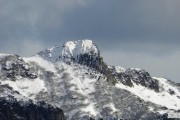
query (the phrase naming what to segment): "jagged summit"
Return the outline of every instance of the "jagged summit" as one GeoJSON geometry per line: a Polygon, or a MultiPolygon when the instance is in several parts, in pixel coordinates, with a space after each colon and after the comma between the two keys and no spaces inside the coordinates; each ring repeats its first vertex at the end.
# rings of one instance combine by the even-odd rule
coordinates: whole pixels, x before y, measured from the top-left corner
{"type": "MultiPolygon", "coordinates": [[[[23,58],[17,55],[5,54],[0,54],[0,100],[5,98],[8,103],[14,99],[18,102],[32,101],[34,106],[36,107],[37,102],[44,101],[48,104],[63,110],[67,120],[78,119],[82,120],[99,119],[113,120],[120,119],[158,119],[166,113],[171,117],[176,117],[177,119],[180,115],[180,96],[179,87],[175,84],[173,84],[166,79],[153,77],[146,71],[141,69],[135,68],[124,69],[124,68],[117,66],[108,66],[101,56],[98,47],[90,40],[79,40],[77,41],[72,41],[66,42],[62,45],[56,46],[42,51],[31,57],[23,58]]],[[[7,106],[13,107],[10,105],[3,102],[2,106],[9,107],[7,106]]],[[[39,107],[44,110],[43,106],[39,107]]],[[[14,106],[13,110],[17,108],[14,106]]],[[[9,110],[7,113],[11,113],[9,110]]],[[[41,114],[40,110],[38,113],[41,114]]]]}
{"type": "Polygon", "coordinates": [[[96,55],[100,54],[99,53],[99,51],[97,47],[93,42],[92,40],[80,40],[76,41],[71,41],[67,42],[63,45],[62,56],[65,56],[71,58],[69,57],[74,57],[74,58],[81,54],[96,55]]]}
{"type": "Polygon", "coordinates": [[[85,55],[95,56],[93,57],[98,56],[99,56],[100,53],[97,47],[93,42],[92,40],[87,40],[87,39],[85,40],[70,41],[63,43],[65,44],[61,45],[46,49],[36,54],[36,56],[40,56],[47,60],[49,60],[53,62],[55,62],[61,59],[62,60],[68,62],[71,60],[76,60],[76,62],[79,58],[79,56],[87,54],[85,55]]]}

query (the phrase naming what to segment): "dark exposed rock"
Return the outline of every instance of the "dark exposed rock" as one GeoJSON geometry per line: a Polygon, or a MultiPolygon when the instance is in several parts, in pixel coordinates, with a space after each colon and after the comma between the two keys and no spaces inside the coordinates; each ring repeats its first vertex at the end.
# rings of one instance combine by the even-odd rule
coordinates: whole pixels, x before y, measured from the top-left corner
{"type": "Polygon", "coordinates": [[[178,96],[176,97],[180,99],[180,96],[178,96]]]}
{"type": "Polygon", "coordinates": [[[158,118],[161,120],[169,120],[168,115],[167,113],[166,113],[162,115],[158,118]]]}
{"type": "Polygon", "coordinates": [[[16,100],[10,101],[8,101],[4,99],[0,99],[0,120],[65,120],[64,114],[62,110],[59,108],[55,108],[50,105],[49,105],[44,102],[40,102],[37,104],[35,104],[31,102],[25,103],[27,104],[22,105],[18,102],[16,100]]]}
{"type": "Polygon", "coordinates": [[[167,110],[168,108],[164,106],[160,108],[163,110],[167,110]]]}
{"type": "Polygon", "coordinates": [[[139,84],[145,87],[152,89],[157,92],[159,92],[159,85],[158,81],[152,78],[149,73],[144,70],[128,69],[123,72],[119,73],[113,73],[112,69],[111,72],[115,77],[115,78],[123,84],[131,87],[133,86],[133,83],[132,82],[136,83],[134,84],[139,84]]]}
{"type": "Polygon", "coordinates": [[[171,89],[168,90],[169,94],[174,95],[175,93],[175,91],[171,89]]]}
{"type": "Polygon", "coordinates": [[[157,92],[159,92],[159,85],[157,80],[153,79],[147,71],[143,70],[128,69],[124,72],[130,77],[131,80],[137,84],[139,84],[143,86],[147,87],[156,91],[157,92]]]}
{"type": "Polygon", "coordinates": [[[11,78],[11,80],[15,81],[13,80],[15,80],[17,76],[26,77],[24,78],[36,79],[37,77],[37,75],[33,74],[30,69],[28,65],[28,64],[25,63],[19,56],[15,55],[10,55],[6,57],[0,61],[0,62],[2,65],[2,71],[6,77],[11,78]]]}
{"type": "Polygon", "coordinates": [[[133,86],[133,82],[132,84],[131,78],[128,74],[124,73],[120,73],[115,75],[116,77],[122,84],[127,85],[131,87],[133,86]]]}
{"type": "Polygon", "coordinates": [[[104,62],[102,57],[100,57],[100,54],[96,55],[82,54],[81,53],[78,57],[77,61],[78,63],[92,68],[105,75],[106,77],[107,75],[107,80],[108,82],[113,84],[114,86],[116,82],[116,80],[114,76],[113,76],[110,70],[105,62],[104,62]]]}

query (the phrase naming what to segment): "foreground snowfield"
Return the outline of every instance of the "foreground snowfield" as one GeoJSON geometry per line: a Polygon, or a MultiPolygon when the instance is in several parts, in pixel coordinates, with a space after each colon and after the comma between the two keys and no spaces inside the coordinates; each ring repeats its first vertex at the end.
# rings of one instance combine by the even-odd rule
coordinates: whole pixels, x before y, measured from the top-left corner
{"type": "MultiPolygon", "coordinates": [[[[44,101],[52,105],[63,109],[64,112],[67,119],[86,119],[88,115],[93,118],[98,118],[111,119],[115,118],[130,119],[144,119],[156,117],[157,114],[169,113],[169,117],[179,117],[180,103],[180,92],[177,86],[172,85],[166,79],[153,77],[152,79],[157,82],[160,90],[158,92],[148,87],[136,83],[135,81],[131,80],[132,86],[127,85],[118,80],[116,84],[113,85],[107,82],[107,73],[100,72],[96,69],[86,65],[78,64],[80,55],[85,54],[91,55],[93,57],[83,58],[83,60],[86,59],[91,66],[93,63],[97,64],[96,57],[100,54],[98,49],[91,40],[85,40],[81,41],[71,41],[64,44],[63,47],[53,47],[40,52],[34,56],[26,58],[22,58],[12,55],[0,54],[0,85],[8,86],[12,88],[12,91],[16,91],[17,93],[10,94],[21,100],[29,98],[35,102],[40,101],[44,101]],[[6,74],[11,76],[7,78],[6,74]]],[[[105,69],[113,69],[112,74],[122,75],[121,73],[125,74],[126,69],[117,66],[115,67],[109,66],[105,69]]],[[[128,70],[139,74],[140,69],[133,68],[128,70]]],[[[1,93],[1,97],[6,95],[1,93]]],[[[142,72],[139,76],[144,75],[142,72]]]]}

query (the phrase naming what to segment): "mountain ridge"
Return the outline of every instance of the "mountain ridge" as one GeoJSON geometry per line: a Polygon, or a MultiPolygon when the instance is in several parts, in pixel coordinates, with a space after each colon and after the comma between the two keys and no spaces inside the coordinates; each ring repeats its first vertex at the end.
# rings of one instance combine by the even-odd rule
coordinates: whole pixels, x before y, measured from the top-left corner
{"type": "Polygon", "coordinates": [[[60,108],[64,111],[66,119],[88,119],[92,118],[97,119],[101,119],[101,118],[110,120],[113,119],[158,119],[167,114],[171,117],[175,117],[176,118],[180,116],[180,95],[179,88],[174,84],[168,82],[168,80],[161,78],[152,77],[147,71],[133,68],[127,69],[115,66],[108,66],[103,59],[97,46],[90,40],[80,40],[76,41],[70,41],[65,43],[61,46],[57,46],[41,51],[32,57],[22,58],[19,56],[11,54],[0,54],[0,85],[11,92],[0,91],[1,97],[6,98],[10,95],[15,97],[19,101],[25,101],[25,99],[32,100],[35,104],[39,101],[45,101],[49,104],[55,107],[60,108]]]}

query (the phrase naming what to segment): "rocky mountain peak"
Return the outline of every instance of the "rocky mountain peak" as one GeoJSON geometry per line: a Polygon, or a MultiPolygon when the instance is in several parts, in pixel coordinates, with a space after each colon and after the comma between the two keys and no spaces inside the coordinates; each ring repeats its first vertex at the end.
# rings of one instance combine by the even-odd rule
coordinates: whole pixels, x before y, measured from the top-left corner
{"type": "Polygon", "coordinates": [[[71,41],[67,42],[63,45],[62,56],[68,57],[72,57],[76,58],[78,55],[83,54],[94,55],[98,55],[99,53],[99,51],[97,47],[93,42],[92,40],[79,40],[77,41],[71,41]]]}
{"type": "MultiPolygon", "coordinates": [[[[61,45],[46,49],[31,57],[23,58],[17,55],[0,54],[0,104],[3,109],[0,109],[0,118],[7,119],[3,111],[7,111],[7,113],[11,113],[15,111],[25,110],[23,113],[27,112],[34,117],[41,115],[43,119],[45,114],[47,120],[54,118],[55,119],[64,119],[63,114],[58,114],[61,112],[60,108],[64,111],[66,120],[76,119],[84,120],[95,119],[105,119],[109,120],[116,119],[157,119],[165,115],[166,119],[168,114],[171,118],[174,114],[177,119],[180,114],[180,98],[179,87],[175,84],[173,84],[167,80],[162,78],[153,77],[145,70],[134,68],[127,69],[117,66],[108,66],[101,56],[97,46],[90,40],[79,40],[77,41],[69,41],[61,45]],[[19,104],[29,100],[33,102],[28,106],[35,111],[39,111],[35,116],[33,111],[29,112],[29,108],[27,105],[18,108],[19,104]],[[56,113],[46,116],[46,111],[56,113]],[[42,101],[46,101],[47,105],[41,104],[37,103],[42,101]],[[12,102],[6,101],[16,99],[12,102]],[[9,110],[11,106],[13,111],[9,110]],[[48,105],[52,106],[47,107],[48,105]]],[[[18,117],[26,118],[26,115],[17,113],[18,117]]],[[[16,115],[16,113],[12,115],[16,115]]],[[[11,114],[7,115],[11,116],[11,114]]]]}
{"type": "Polygon", "coordinates": [[[79,40],[75,41],[70,41],[66,42],[62,45],[61,45],[46,49],[42,51],[41,51],[34,56],[39,56],[44,58],[44,59],[49,61],[54,62],[61,60],[67,62],[75,61],[79,61],[80,56],[84,55],[88,56],[92,56],[95,57],[100,56],[100,52],[99,50],[92,40],[79,40]]]}

